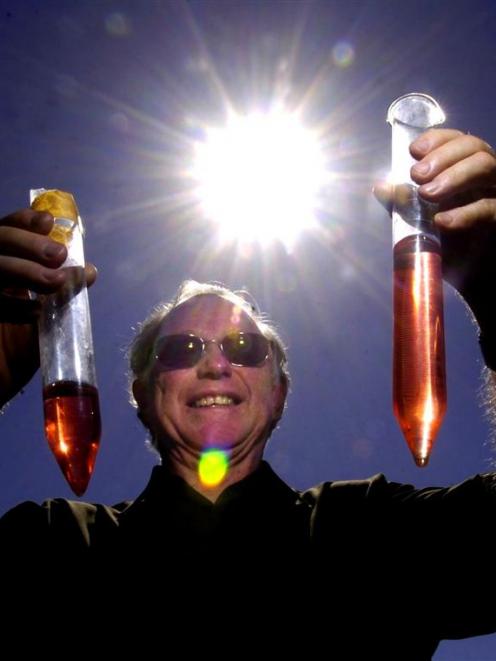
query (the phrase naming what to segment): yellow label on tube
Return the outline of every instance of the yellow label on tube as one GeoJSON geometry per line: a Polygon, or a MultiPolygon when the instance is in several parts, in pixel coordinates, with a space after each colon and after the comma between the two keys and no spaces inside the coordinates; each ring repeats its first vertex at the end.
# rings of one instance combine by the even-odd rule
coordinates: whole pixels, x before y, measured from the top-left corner
{"type": "Polygon", "coordinates": [[[79,215],[76,203],[72,194],[59,190],[53,189],[44,191],[35,198],[31,204],[31,208],[36,211],[45,211],[50,213],[55,217],[56,221],[49,235],[50,238],[65,245],[70,241],[72,231],[78,223],[79,215]]]}

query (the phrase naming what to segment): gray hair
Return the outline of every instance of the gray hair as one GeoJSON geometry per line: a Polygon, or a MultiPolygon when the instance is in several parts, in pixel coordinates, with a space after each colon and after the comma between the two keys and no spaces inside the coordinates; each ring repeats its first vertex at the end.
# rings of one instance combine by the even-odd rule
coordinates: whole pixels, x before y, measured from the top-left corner
{"type": "MultiPolygon", "coordinates": [[[[168,302],[159,303],[145,320],[138,325],[138,329],[134,338],[130,343],[127,353],[129,364],[128,381],[129,401],[137,410],[138,417],[148,429],[132,391],[132,384],[137,379],[144,383],[149,383],[154,363],[154,352],[155,344],[163,322],[174,309],[191,298],[201,295],[213,294],[225,299],[238,306],[254,321],[263,335],[270,341],[273,348],[273,376],[275,381],[285,384],[289,393],[291,385],[291,377],[288,367],[287,350],[275,326],[265,314],[261,312],[254,298],[246,289],[240,290],[232,290],[217,282],[200,283],[191,279],[182,282],[173,298],[168,302]]],[[[158,444],[149,428],[150,435],[150,445],[158,451],[158,444]]],[[[269,436],[278,424],[280,418],[274,420],[269,432],[269,436]]],[[[284,411],[287,405],[287,400],[284,405],[284,411]]]]}

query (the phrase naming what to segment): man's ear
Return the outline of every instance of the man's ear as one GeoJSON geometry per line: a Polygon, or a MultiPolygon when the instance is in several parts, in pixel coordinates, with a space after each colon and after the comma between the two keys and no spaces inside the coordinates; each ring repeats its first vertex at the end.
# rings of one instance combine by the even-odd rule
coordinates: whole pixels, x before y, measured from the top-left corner
{"type": "Polygon", "coordinates": [[[143,406],[146,398],[146,389],[144,385],[140,380],[137,379],[133,381],[132,388],[132,392],[135,399],[140,409],[143,406]]]}
{"type": "Polygon", "coordinates": [[[282,416],[283,412],[288,390],[288,385],[286,380],[282,378],[274,387],[274,394],[273,392],[274,400],[274,419],[279,420],[282,416]]]}
{"type": "Polygon", "coordinates": [[[277,426],[283,414],[288,388],[287,380],[283,379],[273,386],[272,394],[273,400],[273,414],[269,429],[268,436],[270,437],[273,431],[277,426]]]}
{"type": "Polygon", "coordinates": [[[145,426],[148,426],[146,419],[146,412],[148,404],[148,395],[146,386],[143,382],[136,378],[132,385],[132,389],[133,395],[137,403],[138,407],[137,413],[138,417],[145,426]]]}

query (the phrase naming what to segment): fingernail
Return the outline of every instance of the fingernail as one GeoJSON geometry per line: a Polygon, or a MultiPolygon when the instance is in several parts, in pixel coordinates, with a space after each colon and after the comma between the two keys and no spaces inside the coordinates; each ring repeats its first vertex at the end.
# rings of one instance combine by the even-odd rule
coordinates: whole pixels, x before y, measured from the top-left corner
{"type": "Polygon", "coordinates": [[[444,225],[451,225],[454,219],[453,216],[448,213],[444,212],[435,215],[435,220],[440,223],[444,225]]]}
{"type": "Polygon", "coordinates": [[[417,140],[419,141],[415,141],[412,143],[412,147],[418,152],[425,152],[428,150],[429,146],[429,142],[426,140],[417,140]]]}
{"type": "Polygon", "coordinates": [[[439,182],[433,181],[420,187],[420,193],[434,194],[440,191],[443,187],[442,182],[439,182]]]}
{"type": "Polygon", "coordinates": [[[428,173],[431,168],[431,167],[430,163],[426,162],[420,162],[413,166],[413,170],[418,173],[424,175],[428,173]]]}
{"type": "Polygon", "coordinates": [[[51,259],[60,258],[65,251],[65,247],[60,244],[51,243],[47,244],[46,243],[43,253],[46,258],[51,259]]]}
{"type": "Polygon", "coordinates": [[[43,278],[48,282],[52,284],[61,283],[64,281],[65,277],[63,270],[49,270],[43,272],[43,278]]]}

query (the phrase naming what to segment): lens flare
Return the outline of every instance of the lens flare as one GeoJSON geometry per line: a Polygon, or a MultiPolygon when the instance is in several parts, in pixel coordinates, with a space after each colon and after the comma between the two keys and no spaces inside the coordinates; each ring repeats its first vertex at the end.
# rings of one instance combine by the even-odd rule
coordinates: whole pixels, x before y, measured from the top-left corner
{"type": "Polygon", "coordinates": [[[118,12],[114,12],[105,17],[105,28],[108,34],[115,37],[124,37],[130,34],[131,30],[131,26],[129,20],[123,13],[118,12]]]}
{"type": "Polygon", "coordinates": [[[227,452],[225,450],[215,449],[209,449],[204,452],[200,459],[198,467],[198,472],[201,483],[205,486],[214,487],[218,485],[222,482],[226,475],[228,468],[229,461],[227,452]]]}
{"type": "Polygon", "coordinates": [[[342,68],[346,68],[352,64],[355,58],[355,52],[352,44],[346,41],[339,41],[335,46],[332,51],[333,59],[336,65],[342,68]]]}

